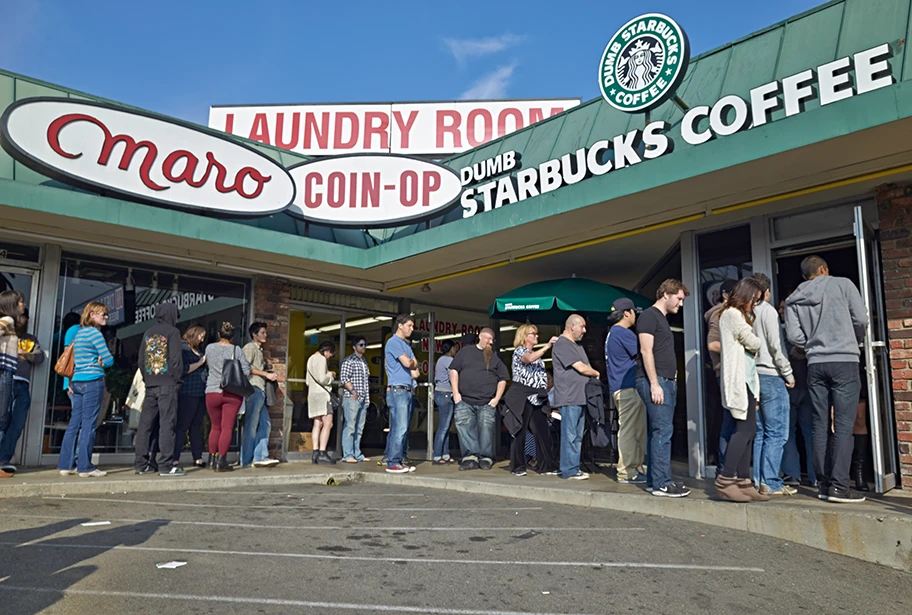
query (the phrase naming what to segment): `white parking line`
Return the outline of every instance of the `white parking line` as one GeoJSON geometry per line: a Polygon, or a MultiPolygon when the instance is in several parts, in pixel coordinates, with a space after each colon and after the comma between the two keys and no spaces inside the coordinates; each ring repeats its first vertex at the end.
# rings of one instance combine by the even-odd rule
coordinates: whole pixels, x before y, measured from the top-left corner
{"type": "Polygon", "coordinates": [[[183,492],[190,494],[249,495],[268,495],[302,497],[362,497],[366,498],[381,497],[426,497],[426,494],[421,493],[411,494],[400,493],[384,494],[370,494],[336,493],[332,492],[318,493],[297,493],[266,491],[224,491],[202,490],[189,490],[183,492]]]}
{"type": "Polygon", "coordinates": [[[24,543],[0,542],[0,545],[11,546],[19,548],[57,548],[97,550],[103,552],[114,550],[192,554],[260,557],[282,557],[298,559],[308,559],[342,561],[399,562],[427,564],[440,564],[449,565],[466,564],[471,565],[577,567],[604,568],[662,569],[679,570],[741,572],[765,572],[763,568],[752,567],[634,562],[571,562],[447,559],[333,555],[204,549],[161,547],[146,547],[122,545],[99,545],[51,542],[37,542],[33,541],[24,543]]]}
{"type": "MultiPolygon", "coordinates": [[[[392,612],[417,613],[435,615],[529,615],[529,611],[504,611],[487,609],[483,610],[404,606],[372,604],[341,603],[261,598],[227,597],[181,594],[173,594],[115,591],[111,590],[93,590],[71,589],[56,590],[45,587],[28,587],[7,585],[0,581],[0,590],[60,594],[67,596],[84,596],[182,601],[192,601],[212,603],[242,604],[260,606],[281,606],[336,610],[350,610],[366,612],[392,612]]],[[[535,615],[577,615],[540,612],[535,615]]]]}
{"type": "MultiPolygon", "coordinates": [[[[422,527],[400,526],[385,527],[345,526],[328,526],[324,525],[304,526],[270,525],[242,523],[191,521],[180,521],[157,519],[112,519],[108,518],[105,520],[121,523],[152,523],[162,525],[183,525],[244,528],[255,529],[271,529],[329,531],[379,531],[383,532],[392,531],[415,532],[425,531],[430,532],[543,532],[609,532],[613,531],[624,532],[632,532],[645,531],[643,527],[587,527],[583,528],[561,527],[529,527],[525,526],[509,527],[422,527]]],[[[3,513],[4,518],[44,519],[59,520],[80,520],[85,517],[76,517],[33,515],[23,515],[3,513]]]]}
{"type": "MultiPolygon", "coordinates": [[[[305,510],[325,510],[325,507],[303,506],[293,506],[277,505],[273,506],[261,505],[237,505],[167,502],[162,502],[106,498],[69,497],[45,496],[41,499],[60,501],[81,501],[104,502],[151,505],[162,507],[222,508],[233,509],[257,509],[280,510],[284,509],[305,510]]],[[[441,511],[452,512],[454,508],[420,508],[398,507],[396,508],[360,508],[359,511],[369,512],[386,511],[405,511],[410,512],[441,511]]],[[[507,507],[503,508],[489,507],[481,507],[477,508],[460,508],[459,511],[541,511],[542,507],[507,507]]]]}

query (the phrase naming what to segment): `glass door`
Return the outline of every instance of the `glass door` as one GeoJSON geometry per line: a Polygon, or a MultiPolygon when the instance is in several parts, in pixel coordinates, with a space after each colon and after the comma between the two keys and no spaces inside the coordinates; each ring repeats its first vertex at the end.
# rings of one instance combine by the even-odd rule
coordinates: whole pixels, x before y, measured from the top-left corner
{"type": "Polygon", "coordinates": [[[894,429],[892,401],[892,389],[889,370],[889,355],[879,258],[880,250],[874,231],[864,220],[862,207],[857,205],[854,209],[854,230],[856,242],[861,293],[869,316],[863,346],[863,356],[868,397],[868,407],[876,492],[883,493],[896,487],[896,443],[894,429]]]}
{"type": "Polygon", "coordinates": [[[435,417],[434,392],[435,359],[441,355],[435,336],[436,323],[434,312],[414,314],[415,322],[415,329],[411,341],[418,363],[418,373],[415,379],[414,400],[414,411],[409,421],[409,432],[419,429],[424,421],[426,436],[425,457],[429,462],[433,456],[433,440],[437,422],[435,417]]]}

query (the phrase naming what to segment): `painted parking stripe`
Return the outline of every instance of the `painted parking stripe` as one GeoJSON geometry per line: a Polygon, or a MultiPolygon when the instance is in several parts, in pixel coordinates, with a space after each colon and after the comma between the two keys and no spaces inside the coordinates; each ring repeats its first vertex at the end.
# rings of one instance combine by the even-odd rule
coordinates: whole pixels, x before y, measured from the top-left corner
{"type": "MultiPolygon", "coordinates": [[[[525,526],[507,527],[422,527],[400,526],[385,527],[345,526],[328,526],[324,525],[306,526],[271,525],[242,523],[191,521],[182,521],[155,519],[106,519],[113,522],[124,523],[151,523],[164,526],[169,525],[187,525],[198,526],[231,527],[250,529],[262,529],[307,530],[322,531],[326,530],[341,531],[363,531],[368,529],[372,531],[435,532],[520,532],[524,531],[547,532],[633,532],[646,531],[643,527],[529,527],[525,526]]],[[[84,517],[73,517],[41,515],[23,515],[3,513],[4,518],[44,519],[55,520],[80,520],[84,517]]]]}
{"type": "MultiPolygon", "coordinates": [[[[218,508],[236,509],[299,510],[325,510],[324,507],[305,506],[265,505],[243,505],[163,502],[106,498],[72,497],[63,497],[45,496],[41,499],[60,501],[79,501],[125,503],[130,504],[151,505],[163,507],[218,508]]],[[[422,512],[429,511],[441,511],[452,512],[454,508],[423,508],[398,507],[394,508],[361,508],[360,511],[370,512],[385,511],[403,511],[407,512],[418,511],[422,512]]],[[[460,511],[541,511],[542,507],[506,507],[502,508],[490,507],[480,507],[476,508],[460,508],[460,511]]]]}
{"type": "Polygon", "coordinates": [[[288,491],[224,491],[202,490],[189,490],[183,492],[190,494],[207,494],[230,495],[268,495],[283,496],[328,497],[362,497],[366,498],[381,497],[426,497],[425,493],[417,493],[413,494],[403,493],[379,494],[363,493],[365,494],[328,492],[318,493],[292,493],[288,491]]]}
{"type": "MultiPolygon", "coordinates": [[[[42,587],[28,587],[8,585],[0,581],[0,590],[45,593],[68,596],[86,596],[116,598],[131,598],[173,601],[191,601],[211,603],[240,604],[259,606],[280,606],[335,610],[351,610],[365,612],[390,612],[417,613],[435,615],[529,615],[528,611],[483,610],[404,606],[373,604],[341,603],[264,598],[226,597],[207,595],[172,594],[102,590],[65,589],[59,590],[42,587]]],[[[552,613],[539,612],[535,615],[582,615],[584,614],[552,613]]]]}
{"type": "Polygon", "coordinates": [[[100,545],[35,541],[23,543],[0,542],[0,545],[11,546],[19,548],[58,548],[95,550],[106,552],[111,550],[233,556],[268,557],[281,557],[297,559],[346,561],[395,562],[454,565],[460,564],[506,566],[532,566],[609,568],[656,569],[701,571],[744,572],[766,572],[763,568],[752,567],[635,562],[577,562],[489,560],[414,558],[398,557],[355,556],[291,553],[163,547],[147,547],[124,545],[100,545]]]}

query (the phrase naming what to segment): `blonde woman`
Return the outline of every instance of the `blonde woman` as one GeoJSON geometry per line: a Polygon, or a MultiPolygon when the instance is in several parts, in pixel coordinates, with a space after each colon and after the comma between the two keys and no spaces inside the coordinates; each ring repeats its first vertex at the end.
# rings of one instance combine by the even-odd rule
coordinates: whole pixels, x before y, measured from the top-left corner
{"type": "Polygon", "coordinates": [[[73,339],[75,372],[69,382],[69,389],[72,395],[72,414],[63,438],[58,464],[61,476],[77,473],[81,478],[102,477],[107,473],[96,468],[91,461],[94,444],[97,420],[105,390],[105,378],[104,369],[113,365],[114,360],[108,349],[100,329],[107,324],[108,309],[103,303],[91,302],[84,307],[80,320],[80,326],[73,339]]]}
{"type": "Polygon", "coordinates": [[[751,481],[750,466],[753,440],[757,430],[756,408],[760,390],[759,377],[756,370],[756,354],[759,350],[762,342],[753,332],[754,308],[760,301],[763,291],[759,282],[752,278],[747,278],[737,282],[720,315],[721,373],[722,404],[735,420],[736,430],[730,439],[725,458],[725,465],[715,482],[718,494],[728,500],[738,502],[761,501],[769,500],[769,496],[760,494],[751,481]]]}

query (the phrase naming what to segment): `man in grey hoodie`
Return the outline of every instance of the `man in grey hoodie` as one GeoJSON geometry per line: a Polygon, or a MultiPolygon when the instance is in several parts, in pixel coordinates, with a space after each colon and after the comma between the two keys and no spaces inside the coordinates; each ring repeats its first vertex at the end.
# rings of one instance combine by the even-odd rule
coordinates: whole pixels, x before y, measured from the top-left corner
{"type": "Polygon", "coordinates": [[[827,263],[817,255],[805,258],[800,265],[805,280],[786,301],[786,332],[789,343],[805,350],[808,362],[808,389],[813,407],[813,438],[814,466],[818,481],[819,499],[847,503],[863,501],[864,497],[852,492],[849,487],[849,477],[853,448],[853,429],[861,387],[859,368],[859,344],[863,341],[867,322],[866,308],[857,289],[849,279],[830,276],[827,263]],[[831,429],[830,408],[833,412],[831,429]]]}
{"type": "Polygon", "coordinates": [[[764,294],[759,304],[754,307],[755,320],[753,324],[753,332],[762,342],[756,357],[756,367],[760,382],[760,401],[757,416],[757,432],[754,442],[754,453],[753,478],[761,494],[777,496],[789,496],[797,494],[797,490],[785,485],[779,475],[784,448],[789,436],[790,404],[788,390],[796,385],[790,362],[783,349],[781,326],[777,309],[770,305],[771,283],[769,277],[761,273],[757,273],[752,276],[759,282],[764,294]]]}

